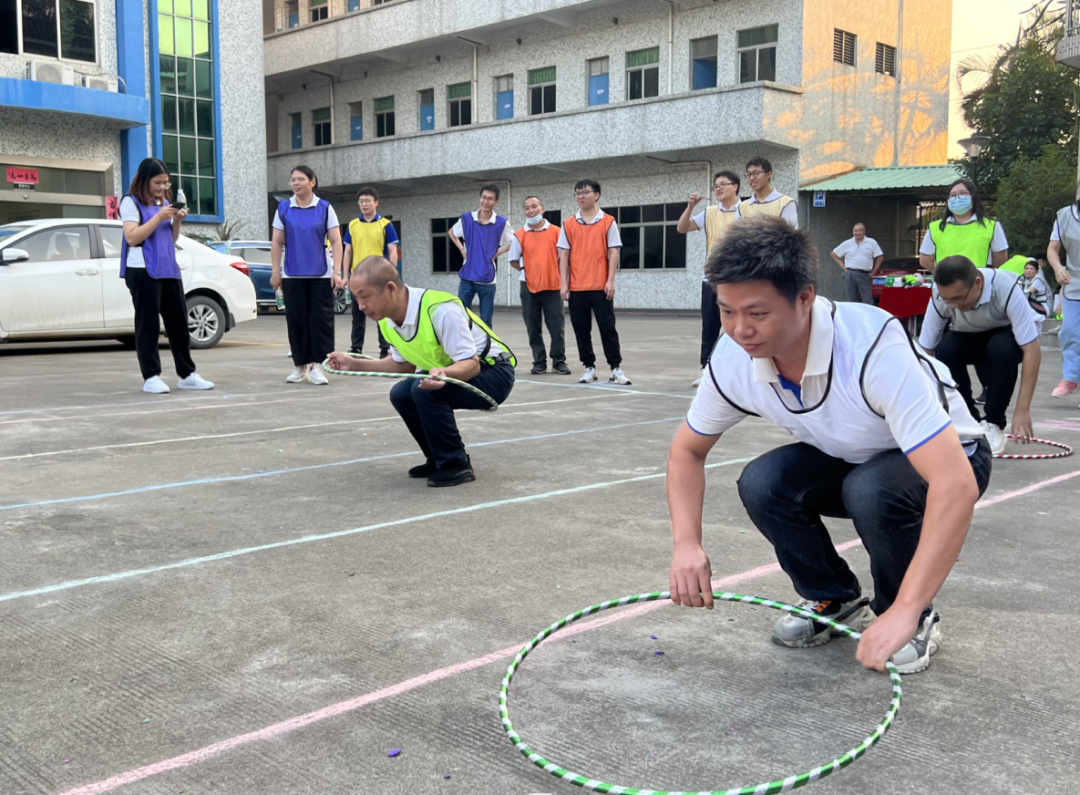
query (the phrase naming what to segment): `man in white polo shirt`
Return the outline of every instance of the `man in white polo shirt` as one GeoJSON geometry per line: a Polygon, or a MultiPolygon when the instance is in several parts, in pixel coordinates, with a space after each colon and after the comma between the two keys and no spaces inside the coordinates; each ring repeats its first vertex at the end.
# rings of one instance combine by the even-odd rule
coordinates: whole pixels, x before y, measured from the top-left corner
{"type": "Polygon", "coordinates": [[[853,228],[853,237],[843,242],[831,252],[831,257],[845,272],[844,278],[847,300],[851,302],[860,302],[873,305],[872,288],[872,278],[880,268],[884,258],[882,250],[875,239],[867,237],[864,224],[858,222],[853,228]]]}
{"type": "MultiPolygon", "coordinates": [[[[759,218],[733,226],[709,260],[705,271],[717,291],[724,329],[700,389],[673,444],[668,463],[668,502],[673,524],[674,550],[669,586],[675,604],[712,607],[711,564],[701,544],[706,457],[722,434],[747,416],[762,416],[788,430],[798,441],[762,455],[746,466],[738,482],[739,495],[752,521],[773,545],[781,568],[790,576],[803,608],[863,631],[856,656],[865,666],[881,671],[890,657],[902,674],[923,671],[940,643],[938,616],[931,603],[959,555],[978,499],[988,484],[991,462],[990,448],[943,366],[917,352],[899,322],[880,309],[856,303],[834,304],[815,295],[816,258],[810,237],[777,218],[759,218]],[[856,576],[834,547],[821,516],[851,519],[869,555],[875,595],[868,601],[856,576]]],[[[803,648],[828,643],[831,629],[811,620],[786,614],[774,625],[773,640],[783,646],[803,648]]]]}

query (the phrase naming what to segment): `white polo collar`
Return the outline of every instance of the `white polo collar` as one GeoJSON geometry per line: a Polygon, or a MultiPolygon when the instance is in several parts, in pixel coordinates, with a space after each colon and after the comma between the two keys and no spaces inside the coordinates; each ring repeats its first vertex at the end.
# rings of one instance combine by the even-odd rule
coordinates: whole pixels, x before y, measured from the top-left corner
{"type": "MultiPolygon", "coordinates": [[[[319,204],[320,199],[316,194],[312,193],[312,197],[310,203],[305,207],[308,208],[314,207],[319,204]]],[[[297,197],[294,193],[290,199],[290,207],[300,207],[297,197]]]]}
{"type": "MultiPolygon", "coordinates": [[[[803,375],[803,381],[809,376],[827,375],[831,366],[834,331],[834,324],[832,316],[833,307],[827,299],[819,296],[815,300],[811,313],[811,329],[808,344],[807,360],[803,375]]],[[[752,363],[753,381],[760,383],[779,383],[779,375],[772,358],[753,358],[752,363]]]]}
{"type": "Polygon", "coordinates": [[[531,225],[527,222],[523,224],[523,228],[527,231],[534,232],[542,232],[552,225],[545,219],[542,224],[538,227],[531,225]]]}
{"type": "Polygon", "coordinates": [[[494,210],[492,214],[490,222],[482,222],[479,218],[479,210],[470,212],[475,223],[482,225],[492,225],[496,223],[500,217],[494,210]]]}
{"type": "Polygon", "coordinates": [[[575,214],[575,219],[580,223],[584,225],[591,225],[599,222],[604,216],[606,214],[602,209],[598,208],[598,213],[592,221],[585,221],[582,216],[580,208],[575,214]]]}
{"type": "Polygon", "coordinates": [[[761,204],[770,203],[784,197],[782,194],[774,189],[765,200],[761,201],[757,200],[756,194],[752,194],[748,201],[752,204],[761,204]]]}
{"type": "Polygon", "coordinates": [[[984,268],[979,268],[978,271],[983,278],[983,287],[979,298],[974,308],[977,309],[991,300],[992,294],[992,286],[994,277],[994,273],[990,269],[984,268]]]}
{"type": "Polygon", "coordinates": [[[426,289],[412,287],[405,285],[408,295],[408,302],[406,314],[403,322],[400,326],[394,322],[392,318],[387,317],[388,325],[395,330],[399,331],[405,328],[417,327],[422,298],[426,289]]]}

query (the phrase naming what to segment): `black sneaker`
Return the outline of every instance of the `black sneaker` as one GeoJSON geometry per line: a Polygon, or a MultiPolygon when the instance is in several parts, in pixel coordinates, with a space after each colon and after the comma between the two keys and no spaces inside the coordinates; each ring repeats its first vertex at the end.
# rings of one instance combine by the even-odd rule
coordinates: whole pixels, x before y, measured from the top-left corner
{"type": "Polygon", "coordinates": [[[981,405],[985,405],[987,398],[987,390],[984,388],[978,397],[976,397],[974,403],[981,405]]]}
{"type": "Polygon", "coordinates": [[[390,354],[389,349],[380,349],[380,358],[387,358],[390,354]]]}
{"type": "Polygon", "coordinates": [[[408,470],[408,474],[410,478],[427,478],[434,474],[437,470],[436,464],[432,461],[428,460],[422,465],[415,466],[408,470]]]}
{"type": "Polygon", "coordinates": [[[428,478],[427,483],[428,487],[447,487],[460,485],[464,483],[475,481],[475,475],[471,467],[471,462],[467,457],[466,464],[453,467],[439,469],[428,478]]]}
{"type": "Polygon", "coordinates": [[[354,348],[352,348],[347,352],[351,355],[357,356],[362,355],[362,351],[358,349],[354,348]]]}
{"type": "Polygon", "coordinates": [[[535,364],[531,370],[530,373],[534,375],[545,374],[547,373],[547,369],[546,364],[535,364]]]}
{"type": "Polygon", "coordinates": [[[565,362],[559,362],[554,364],[553,370],[556,374],[567,375],[571,375],[571,371],[565,362]]]}

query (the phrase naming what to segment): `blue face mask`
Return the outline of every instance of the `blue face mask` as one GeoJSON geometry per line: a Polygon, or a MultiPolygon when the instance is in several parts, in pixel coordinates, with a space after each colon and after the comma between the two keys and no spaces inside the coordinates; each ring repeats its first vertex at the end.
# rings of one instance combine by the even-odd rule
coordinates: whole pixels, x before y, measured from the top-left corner
{"type": "Polygon", "coordinates": [[[972,207],[972,198],[969,196],[956,196],[949,199],[947,205],[950,211],[958,215],[962,215],[970,211],[972,207]]]}
{"type": "Polygon", "coordinates": [[[526,220],[529,224],[534,226],[542,224],[544,220],[543,214],[541,213],[537,215],[532,217],[526,215],[526,220]]]}

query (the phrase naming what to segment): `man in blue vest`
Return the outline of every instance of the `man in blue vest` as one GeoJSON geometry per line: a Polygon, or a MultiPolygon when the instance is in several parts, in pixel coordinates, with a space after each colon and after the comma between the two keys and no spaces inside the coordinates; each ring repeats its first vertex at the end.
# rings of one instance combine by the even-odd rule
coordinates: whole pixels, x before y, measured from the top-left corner
{"type": "Polygon", "coordinates": [[[460,280],[458,296],[466,307],[471,307],[474,296],[479,296],[479,316],[488,327],[492,324],[496,289],[497,257],[508,251],[513,237],[513,229],[506,219],[493,213],[501,194],[496,184],[487,184],[482,187],[480,193],[480,209],[462,215],[452,229],[451,240],[461,253],[465,261],[459,273],[460,280]]]}

